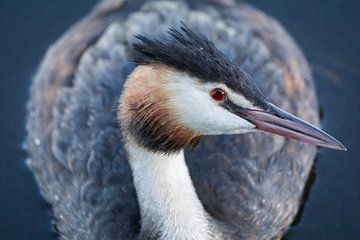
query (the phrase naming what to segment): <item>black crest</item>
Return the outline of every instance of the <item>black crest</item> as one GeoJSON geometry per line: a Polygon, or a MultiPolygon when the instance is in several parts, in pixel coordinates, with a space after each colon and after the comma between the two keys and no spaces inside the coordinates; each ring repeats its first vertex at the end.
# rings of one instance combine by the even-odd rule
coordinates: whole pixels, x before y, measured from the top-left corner
{"type": "Polygon", "coordinates": [[[161,63],[172,67],[196,77],[205,82],[221,82],[225,84],[230,88],[241,93],[249,100],[258,105],[264,107],[264,96],[252,81],[250,76],[236,65],[231,62],[222,52],[217,49],[213,43],[203,35],[195,33],[182,22],[180,29],[170,28],[168,31],[169,39],[165,41],[152,40],[142,35],[134,36],[141,42],[133,43],[132,60],[138,64],[143,65],[161,63]]]}

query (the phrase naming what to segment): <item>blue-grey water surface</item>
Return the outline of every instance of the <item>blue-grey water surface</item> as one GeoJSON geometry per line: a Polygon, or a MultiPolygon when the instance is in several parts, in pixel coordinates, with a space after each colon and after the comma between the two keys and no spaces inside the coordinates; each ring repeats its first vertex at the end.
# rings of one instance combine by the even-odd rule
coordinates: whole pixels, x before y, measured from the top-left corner
{"type": "MultiPolygon", "coordinates": [[[[322,123],[323,128],[338,138],[348,147],[349,151],[343,152],[321,149],[316,162],[306,196],[306,204],[294,225],[283,239],[290,240],[298,239],[316,240],[347,240],[360,239],[360,102],[359,98],[360,82],[360,0],[302,0],[255,0],[249,2],[276,17],[295,38],[304,51],[313,69],[318,89],[323,118],[322,123]]],[[[41,197],[32,175],[25,165],[26,153],[20,148],[25,135],[25,108],[28,97],[28,89],[39,62],[48,46],[73,23],[88,12],[96,0],[39,0],[35,1],[13,0],[0,0],[0,163],[0,240],[50,240],[58,238],[51,228],[51,212],[49,206],[41,197]]]]}

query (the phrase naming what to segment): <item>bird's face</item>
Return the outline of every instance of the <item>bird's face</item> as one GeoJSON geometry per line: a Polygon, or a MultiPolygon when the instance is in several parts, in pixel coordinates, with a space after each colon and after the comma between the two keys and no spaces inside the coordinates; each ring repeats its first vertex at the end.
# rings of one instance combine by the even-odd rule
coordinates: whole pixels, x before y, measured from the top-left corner
{"type": "Polygon", "coordinates": [[[235,134],[245,133],[254,131],[256,127],[254,124],[228,110],[225,106],[228,101],[230,101],[245,108],[258,109],[255,106],[240,94],[233,91],[222,83],[205,82],[200,80],[185,73],[172,70],[167,75],[168,79],[166,87],[166,92],[168,92],[170,109],[173,111],[177,118],[183,125],[192,129],[202,135],[235,134]]]}
{"type": "Polygon", "coordinates": [[[240,134],[257,131],[269,132],[315,145],[331,148],[345,150],[344,146],[331,136],[314,126],[305,122],[270,103],[261,93],[256,91],[252,94],[246,94],[237,89],[233,89],[234,85],[229,86],[224,82],[211,82],[202,80],[187,73],[164,65],[139,66],[128,79],[122,98],[122,104],[120,116],[123,124],[143,145],[154,150],[169,152],[177,150],[194,141],[198,136],[205,135],[234,134],[240,134]]]}
{"type": "Polygon", "coordinates": [[[325,147],[344,150],[345,148],[340,142],[321,130],[301,120],[270,103],[267,99],[255,85],[250,76],[235,64],[231,62],[204,36],[196,34],[183,24],[180,30],[169,29],[171,40],[164,42],[149,39],[143,36],[136,36],[141,42],[133,44],[133,60],[141,65],[128,81],[127,93],[123,97],[123,116],[130,116],[124,118],[132,132],[143,145],[156,150],[165,151],[174,151],[189,143],[199,135],[238,134],[256,131],[263,131],[273,133],[312,144],[325,147]]]}
{"type": "Polygon", "coordinates": [[[166,91],[169,97],[169,107],[180,123],[198,133],[204,135],[233,134],[239,134],[257,131],[269,132],[315,145],[341,150],[345,150],[345,148],[341,143],[331,136],[318,128],[300,119],[270,103],[264,96],[255,96],[259,99],[252,99],[238,91],[232,89],[224,83],[218,82],[207,82],[196,78],[182,72],[170,71],[167,75],[166,91]],[[260,99],[261,105],[256,103],[260,99]]]}

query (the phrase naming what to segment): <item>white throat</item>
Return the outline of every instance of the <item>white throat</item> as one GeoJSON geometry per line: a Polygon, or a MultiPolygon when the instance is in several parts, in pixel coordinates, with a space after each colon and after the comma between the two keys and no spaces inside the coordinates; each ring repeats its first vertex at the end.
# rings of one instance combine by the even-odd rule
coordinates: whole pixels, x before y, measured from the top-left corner
{"type": "Polygon", "coordinates": [[[156,236],[163,240],[200,240],[217,239],[214,227],[210,223],[209,216],[203,207],[195,191],[184,157],[184,151],[171,155],[152,152],[140,146],[130,139],[126,144],[129,156],[129,161],[133,174],[134,182],[140,207],[142,230],[148,233],[154,237],[156,236]]]}

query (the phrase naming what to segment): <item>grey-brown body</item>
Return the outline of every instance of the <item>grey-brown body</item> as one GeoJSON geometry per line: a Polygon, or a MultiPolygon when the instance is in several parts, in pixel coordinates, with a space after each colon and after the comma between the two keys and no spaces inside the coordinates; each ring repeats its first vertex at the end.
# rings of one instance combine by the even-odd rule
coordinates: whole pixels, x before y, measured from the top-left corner
{"type": "MultiPolygon", "coordinates": [[[[170,26],[178,26],[182,20],[192,29],[205,35],[231,60],[236,62],[251,75],[258,86],[275,104],[310,122],[318,124],[318,108],[312,79],[309,68],[301,52],[284,30],[276,21],[263,13],[245,4],[236,4],[229,1],[218,1],[189,4],[185,1],[149,1],[143,5],[133,2],[127,6],[120,0],[108,0],[102,2],[85,18],[65,34],[48,52],[38,71],[33,84],[29,104],[28,131],[29,165],[36,177],[43,195],[52,206],[61,239],[133,239],[138,236],[140,225],[138,204],[116,116],[118,101],[124,82],[135,66],[128,60],[127,52],[135,33],[151,37],[162,38],[170,26]]],[[[255,133],[246,135],[205,137],[196,149],[187,149],[185,156],[198,196],[205,208],[215,221],[224,228],[231,239],[278,239],[292,222],[299,208],[304,187],[317,149],[303,143],[268,134],[255,133]]]]}

